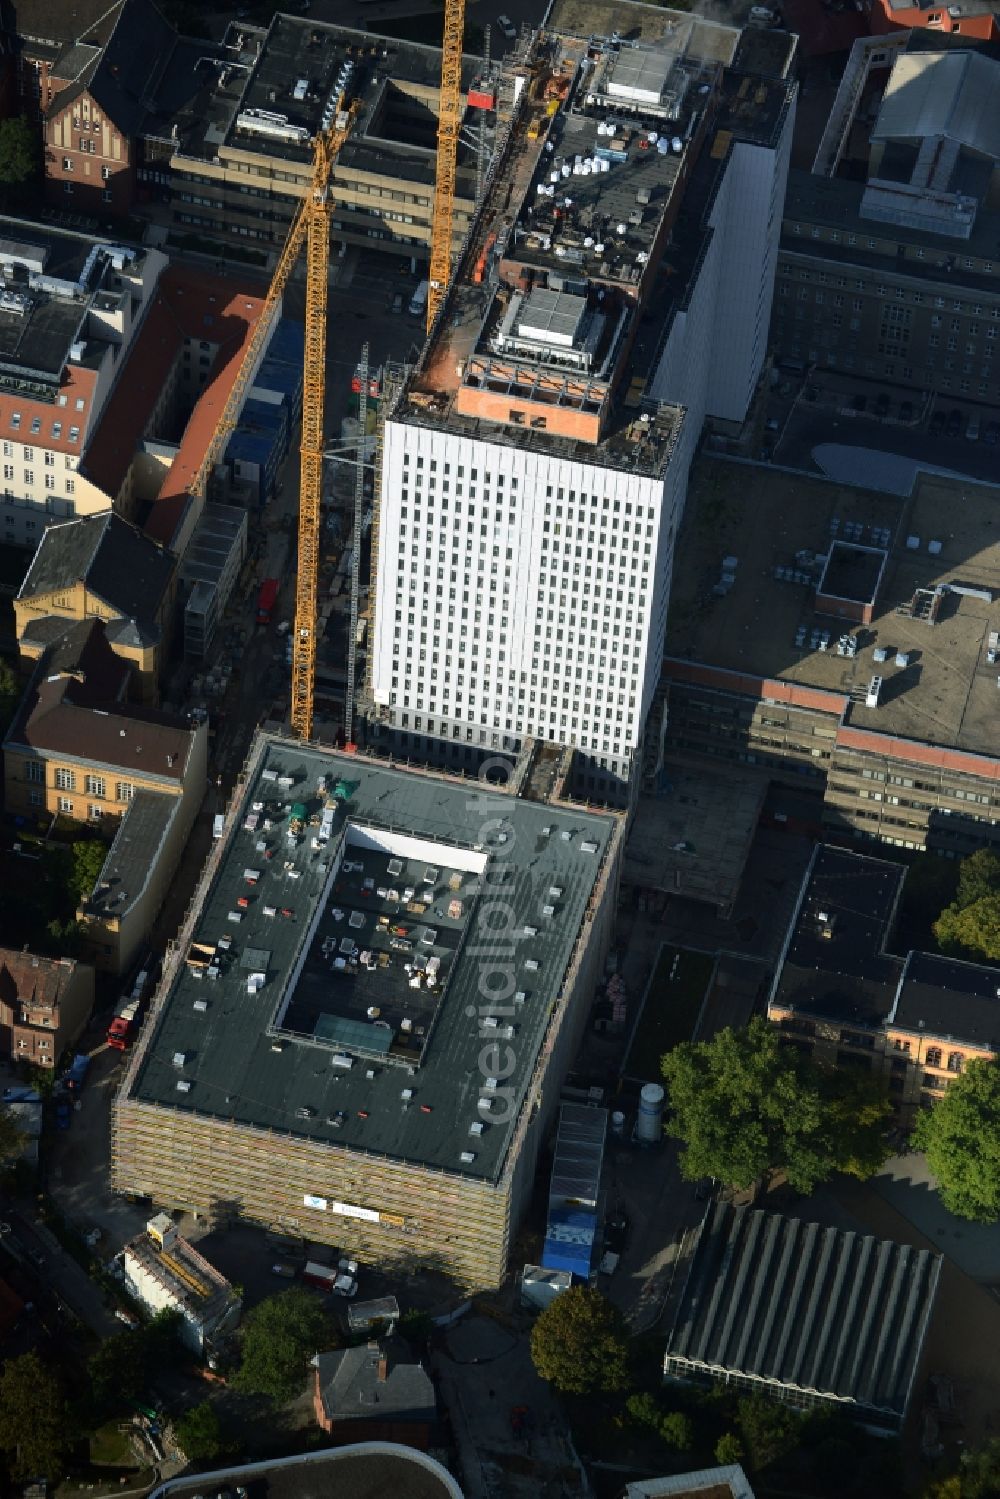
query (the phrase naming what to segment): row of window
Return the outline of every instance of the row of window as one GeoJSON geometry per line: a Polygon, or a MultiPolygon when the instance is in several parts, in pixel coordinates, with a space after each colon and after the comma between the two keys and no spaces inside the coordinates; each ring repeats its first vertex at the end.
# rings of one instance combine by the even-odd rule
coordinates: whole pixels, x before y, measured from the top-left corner
{"type": "MultiPolygon", "coordinates": [[[[86,795],[97,798],[107,798],[107,781],[104,776],[87,773],[83,778],[83,790],[86,795]]],[[[59,791],[75,791],[77,787],[77,774],[74,770],[59,766],[55,771],[54,786],[59,791]]],[[[27,782],[44,785],[46,780],[46,771],[45,762],[38,760],[29,760],[26,765],[25,771],[27,782]]],[[[115,800],[120,803],[130,802],[134,795],[134,784],[126,781],[116,781],[115,786],[115,800]]]]}

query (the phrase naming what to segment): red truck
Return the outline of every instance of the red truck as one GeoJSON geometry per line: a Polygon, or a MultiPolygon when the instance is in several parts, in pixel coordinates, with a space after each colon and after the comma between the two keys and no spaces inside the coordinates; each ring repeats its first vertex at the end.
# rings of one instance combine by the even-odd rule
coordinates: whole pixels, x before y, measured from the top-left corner
{"type": "Polygon", "coordinates": [[[270,622],[279,591],[279,583],[277,579],[269,578],[263,581],[260,588],[257,603],[257,624],[266,624],[270,622]]]}
{"type": "Polygon", "coordinates": [[[305,1264],[302,1274],[302,1280],[307,1284],[326,1291],[332,1290],[338,1277],[339,1272],[337,1268],[310,1261],[305,1264]]]}
{"type": "Polygon", "coordinates": [[[131,999],[119,1006],[108,1028],[106,1039],[110,1048],[125,1051],[129,1047],[136,1025],[140,1004],[139,1000],[131,999]]]}

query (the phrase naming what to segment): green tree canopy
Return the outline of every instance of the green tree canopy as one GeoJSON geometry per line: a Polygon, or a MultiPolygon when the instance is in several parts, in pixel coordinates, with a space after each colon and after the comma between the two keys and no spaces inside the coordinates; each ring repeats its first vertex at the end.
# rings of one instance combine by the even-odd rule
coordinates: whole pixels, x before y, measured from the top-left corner
{"type": "Polygon", "coordinates": [[[782,1044],[775,1028],[759,1016],[742,1032],[725,1029],[707,1043],[683,1043],[663,1058],[662,1067],[668,1084],[672,1117],[667,1129],[685,1144],[680,1158],[681,1172],[688,1181],[711,1177],[743,1190],[769,1173],[781,1170],[795,1189],[806,1194],[839,1170],[863,1178],[875,1173],[889,1154],[883,1130],[891,1109],[881,1085],[869,1075],[827,1070],[782,1044]]]}
{"type": "Polygon", "coordinates": [[[1000,1066],[989,1060],[970,1060],[963,1074],[954,1079],[944,1097],[931,1110],[920,1113],[913,1136],[915,1146],[925,1152],[929,1166],[939,1184],[941,1199],[947,1209],[958,1216],[980,1222],[994,1222],[1000,1215],[1000,1066]]]}
{"type": "Polygon", "coordinates": [[[685,1412],[675,1411],[664,1415],[659,1424],[659,1432],[665,1443],[678,1451],[689,1451],[694,1444],[694,1425],[692,1420],[685,1412]]]}
{"type": "Polygon", "coordinates": [[[94,1412],[102,1419],[122,1410],[125,1404],[139,1396],[145,1386],[147,1371],[147,1363],[142,1332],[123,1329],[103,1341],[87,1361],[88,1391],[94,1412]]]}
{"type": "Polygon", "coordinates": [[[25,115],[21,115],[0,121],[0,188],[8,199],[20,196],[39,171],[41,159],[40,133],[29,123],[25,115]]]}
{"type": "Polygon", "coordinates": [[[67,1405],[58,1381],[53,1373],[34,1351],[5,1362],[0,1379],[0,1447],[11,1455],[11,1472],[19,1481],[43,1477],[54,1483],[63,1475],[66,1455],[72,1436],[69,1426],[67,1405]]]}
{"type": "Polygon", "coordinates": [[[93,891],[107,856],[108,848],[104,842],[98,839],[85,839],[72,844],[72,872],[70,878],[70,886],[75,902],[78,903],[93,891]]]}
{"type": "Polygon", "coordinates": [[[737,1435],[731,1432],[727,1432],[722,1435],[716,1443],[714,1451],[716,1462],[721,1466],[727,1466],[742,1463],[744,1456],[743,1447],[737,1435]]]}
{"type": "Polygon", "coordinates": [[[0,1162],[6,1162],[19,1155],[25,1143],[25,1138],[19,1126],[15,1117],[8,1108],[0,1107],[0,1162]]]}
{"type": "Polygon", "coordinates": [[[943,909],[932,929],[942,951],[1000,962],[1000,856],[988,849],[980,849],[961,862],[956,898],[943,909]]]}
{"type": "Polygon", "coordinates": [[[624,1390],[628,1381],[628,1350],[624,1325],[619,1312],[599,1291],[587,1286],[574,1286],[561,1294],[542,1311],[532,1329],[530,1345],[533,1363],[539,1375],[563,1392],[581,1394],[624,1390]]]}
{"type": "Polygon", "coordinates": [[[188,1409],[176,1422],[175,1429],[177,1439],[184,1453],[190,1461],[211,1460],[219,1456],[222,1450],[222,1439],[220,1422],[214,1407],[207,1401],[188,1409]]]}
{"type": "Polygon", "coordinates": [[[12,721],[21,696],[21,689],[16,673],[6,660],[0,659],[0,733],[5,733],[12,721]]]}
{"type": "Polygon", "coordinates": [[[306,1375],[307,1360],[318,1350],[330,1346],[331,1330],[327,1316],[319,1300],[305,1288],[296,1287],[266,1299],[249,1313],[243,1324],[240,1367],[231,1383],[240,1391],[267,1395],[276,1400],[287,1400],[301,1392],[306,1375]]]}

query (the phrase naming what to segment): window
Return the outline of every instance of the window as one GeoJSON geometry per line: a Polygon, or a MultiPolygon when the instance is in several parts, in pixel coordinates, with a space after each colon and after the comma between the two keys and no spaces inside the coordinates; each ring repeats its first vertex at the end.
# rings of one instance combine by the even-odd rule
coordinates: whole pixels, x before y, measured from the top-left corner
{"type": "Polygon", "coordinates": [[[99,821],[103,818],[104,812],[100,804],[90,804],[88,808],[88,818],[92,821],[99,821]]]}
{"type": "MultiPolygon", "coordinates": [[[[73,170],[73,163],[72,158],[64,157],[62,163],[63,171],[70,174],[73,170]]],[[[70,191],[72,185],[68,185],[70,191]]]]}
{"type": "Polygon", "coordinates": [[[964,1055],[960,1052],[953,1052],[948,1055],[947,1067],[949,1072],[959,1074],[963,1072],[964,1068],[964,1055]]]}
{"type": "Polygon", "coordinates": [[[930,1047],[926,1054],[925,1064],[930,1067],[940,1067],[942,1063],[942,1049],[938,1047],[930,1047]]]}
{"type": "Polygon", "coordinates": [[[85,790],[88,795],[101,798],[104,798],[106,794],[106,784],[104,778],[100,776],[90,775],[86,775],[85,790]]]}
{"type": "Polygon", "coordinates": [[[28,782],[39,783],[44,784],[45,778],[45,768],[43,762],[39,761],[29,761],[26,766],[26,778],[28,782]]]}
{"type": "Polygon", "coordinates": [[[102,166],[101,170],[102,180],[106,182],[110,180],[112,174],[110,167],[102,166]]]}
{"type": "Polygon", "coordinates": [[[60,768],[56,770],[55,779],[55,784],[58,790],[75,790],[75,774],[72,770],[60,768]]]}
{"type": "Polygon", "coordinates": [[[134,787],[132,783],[121,781],[116,783],[116,800],[119,802],[129,802],[133,799],[134,791],[134,787]]]}
{"type": "Polygon", "coordinates": [[[71,798],[65,797],[59,797],[58,802],[58,811],[72,815],[74,809],[74,804],[71,798]]]}
{"type": "Polygon", "coordinates": [[[69,440],[74,443],[79,440],[80,430],[78,426],[71,426],[69,430],[69,440]]]}

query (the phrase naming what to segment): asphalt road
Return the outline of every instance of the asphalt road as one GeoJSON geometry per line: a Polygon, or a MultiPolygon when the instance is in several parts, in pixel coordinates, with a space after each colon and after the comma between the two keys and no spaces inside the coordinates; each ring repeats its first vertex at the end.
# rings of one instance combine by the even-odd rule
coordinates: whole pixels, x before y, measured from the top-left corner
{"type": "Polygon", "coordinates": [[[102,1338],[121,1330],[122,1326],[105,1303],[104,1292],[92,1282],[77,1261],[65,1251],[49,1230],[26,1210],[8,1206],[4,1208],[5,1220],[11,1227],[10,1239],[15,1249],[23,1254],[25,1267],[39,1283],[45,1293],[54,1295],[57,1305],[64,1304],[86,1325],[102,1338]],[[40,1257],[42,1263],[38,1264],[32,1259],[32,1255],[40,1257]]]}

